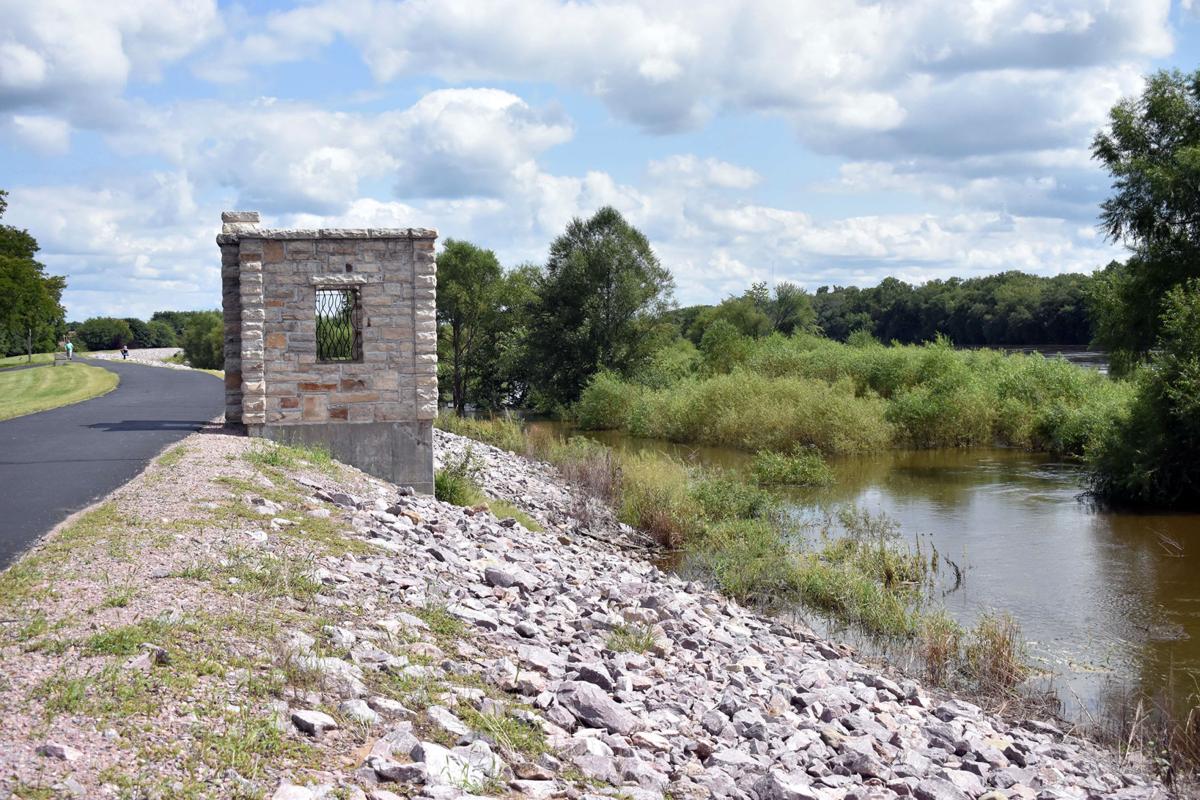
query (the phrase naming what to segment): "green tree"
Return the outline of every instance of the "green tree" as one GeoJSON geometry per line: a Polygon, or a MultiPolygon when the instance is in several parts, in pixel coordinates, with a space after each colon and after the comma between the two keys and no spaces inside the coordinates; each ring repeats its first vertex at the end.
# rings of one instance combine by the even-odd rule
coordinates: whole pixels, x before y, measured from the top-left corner
{"type": "Polygon", "coordinates": [[[1093,489],[1108,499],[1142,505],[1200,508],[1200,404],[1200,279],[1193,279],[1167,291],[1162,301],[1158,338],[1147,368],[1137,373],[1138,391],[1127,417],[1108,431],[1091,456],[1093,489]]]}
{"type": "Polygon", "coordinates": [[[175,347],[177,342],[177,336],[174,328],[165,322],[158,320],[147,323],[147,331],[148,347],[162,348],[167,347],[175,347]]]}
{"type": "Polygon", "coordinates": [[[147,323],[137,318],[123,318],[130,329],[132,337],[131,341],[127,342],[131,347],[140,348],[150,347],[150,332],[147,323]]]}
{"type": "Polygon", "coordinates": [[[194,368],[219,370],[224,368],[224,326],[222,313],[214,310],[203,312],[189,312],[190,318],[182,338],[182,346],[186,360],[194,368]]]}
{"type": "Polygon", "coordinates": [[[119,348],[123,345],[133,343],[133,334],[127,320],[110,317],[94,317],[87,320],[76,328],[76,334],[86,345],[89,350],[109,350],[119,348]]]}
{"type": "MultiPolygon", "coordinates": [[[[46,275],[42,264],[34,259],[39,248],[35,239],[27,231],[0,224],[0,352],[11,354],[24,351],[30,358],[34,351],[47,351],[55,349],[57,339],[63,332],[64,309],[61,304],[61,296],[66,284],[64,277],[46,275]]],[[[0,189],[0,218],[7,209],[7,193],[0,189]]]]}
{"type": "Polygon", "coordinates": [[[1144,360],[1159,338],[1165,299],[1171,290],[1200,275],[1200,70],[1188,76],[1176,71],[1161,71],[1150,76],[1140,96],[1124,99],[1110,110],[1108,127],[1096,135],[1092,144],[1093,155],[1112,175],[1114,194],[1102,204],[1101,222],[1109,239],[1127,244],[1134,253],[1124,266],[1107,269],[1095,289],[1094,304],[1098,318],[1097,343],[1114,353],[1114,365],[1125,370],[1144,360]]]}
{"type": "Polygon", "coordinates": [[[667,308],[674,284],[669,271],[661,266],[646,237],[623,218],[615,208],[604,207],[586,221],[575,217],[568,225],[566,231],[552,242],[546,267],[537,284],[537,299],[531,310],[530,359],[537,372],[537,388],[545,405],[573,403],[591,377],[604,368],[626,376],[649,357],[654,345],[661,342],[654,319],[667,308]]]}
{"type": "Polygon", "coordinates": [[[536,299],[536,283],[540,273],[540,267],[526,264],[506,273],[495,285],[492,304],[481,323],[468,364],[471,378],[467,386],[468,398],[479,408],[493,411],[524,404],[529,392],[529,311],[536,299]]]}
{"type": "Polygon", "coordinates": [[[502,269],[493,251],[484,249],[465,241],[448,239],[437,261],[437,306],[441,359],[445,364],[453,407],[459,416],[464,416],[476,345],[481,339],[481,333],[488,324],[498,301],[497,293],[502,277],[502,269]]]}

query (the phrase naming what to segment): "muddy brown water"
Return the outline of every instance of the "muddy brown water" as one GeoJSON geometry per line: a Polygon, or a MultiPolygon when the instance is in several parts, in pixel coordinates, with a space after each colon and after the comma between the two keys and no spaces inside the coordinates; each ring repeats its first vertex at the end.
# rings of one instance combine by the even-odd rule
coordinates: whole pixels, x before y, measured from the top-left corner
{"type": "MultiPolygon", "coordinates": [[[[1163,697],[1183,709],[1200,690],[1200,514],[1138,514],[1100,508],[1083,494],[1084,476],[1078,465],[1008,448],[960,450],[896,451],[832,460],[838,482],[828,489],[800,491],[788,495],[795,514],[821,514],[849,504],[891,517],[899,525],[902,538],[928,552],[932,546],[963,568],[959,586],[945,570],[933,595],[958,622],[971,625],[985,611],[1008,611],[1020,624],[1032,664],[1043,672],[1038,684],[1055,692],[1067,717],[1082,718],[1102,710],[1131,689],[1163,697]]],[[[699,465],[744,470],[751,456],[741,451],[632,438],[614,431],[585,434],[621,450],[665,452],[699,465]]]]}

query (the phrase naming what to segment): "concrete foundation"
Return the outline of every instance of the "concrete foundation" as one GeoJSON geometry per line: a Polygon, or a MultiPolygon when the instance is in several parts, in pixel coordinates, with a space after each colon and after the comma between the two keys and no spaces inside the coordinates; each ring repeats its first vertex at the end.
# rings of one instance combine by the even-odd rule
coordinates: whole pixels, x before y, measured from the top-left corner
{"type": "Polygon", "coordinates": [[[250,426],[250,434],[287,444],[319,445],[328,449],[335,459],[355,466],[367,473],[399,485],[412,487],[418,493],[433,494],[433,438],[431,421],[346,424],[340,423],[250,426]]]}

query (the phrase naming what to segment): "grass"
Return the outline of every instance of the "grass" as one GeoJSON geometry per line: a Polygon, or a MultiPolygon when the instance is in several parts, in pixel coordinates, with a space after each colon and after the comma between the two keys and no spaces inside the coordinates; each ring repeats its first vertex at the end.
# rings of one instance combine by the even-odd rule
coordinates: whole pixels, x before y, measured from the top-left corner
{"type": "Polygon", "coordinates": [[[297,445],[260,441],[243,456],[247,461],[261,468],[267,469],[272,468],[288,471],[305,467],[309,467],[330,475],[337,475],[338,467],[329,450],[318,445],[297,445]]]}
{"type": "Polygon", "coordinates": [[[22,416],[87,400],[113,390],[118,384],[118,375],[105,369],[82,364],[73,363],[52,367],[0,372],[0,420],[22,416]]]}
{"type": "Polygon", "coordinates": [[[0,370],[32,364],[36,364],[53,363],[55,353],[33,353],[31,360],[25,355],[21,355],[4,357],[0,357],[0,370]]]}
{"type": "Polygon", "coordinates": [[[654,631],[648,626],[632,626],[618,625],[610,634],[606,642],[606,649],[615,652],[622,652],[645,653],[652,649],[655,643],[654,631]]]}
{"type": "Polygon", "coordinates": [[[508,501],[489,498],[485,500],[490,512],[499,519],[512,518],[520,525],[527,530],[534,532],[542,531],[543,527],[539,522],[516,506],[508,501]]]}
{"type": "Polygon", "coordinates": [[[61,578],[61,564],[72,554],[77,555],[89,548],[104,547],[109,553],[125,553],[141,530],[139,521],[118,512],[114,503],[108,502],[82,514],[52,537],[46,540],[35,550],[27,554],[0,574],[0,607],[12,609],[25,607],[32,600],[53,594],[53,578],[61,578]]]}
{"type": "Polygon", "coordinates": [[[460,703],[455,710],[456,715],[473,730],[483,734],[508,757],[518,753],[528,760],[533,760],[550,750],[545,734],[540,728],[509,713],[504,714],[482,713],[467,703],[460,703]]]}
{"type": "Polygon", "coordinates": [[[166,468],[170,468],[179,464],[187,454],[188,450],[187,446],[180,444],[164,452],[156,459],[156,463],[161,466],[166,468]]]}

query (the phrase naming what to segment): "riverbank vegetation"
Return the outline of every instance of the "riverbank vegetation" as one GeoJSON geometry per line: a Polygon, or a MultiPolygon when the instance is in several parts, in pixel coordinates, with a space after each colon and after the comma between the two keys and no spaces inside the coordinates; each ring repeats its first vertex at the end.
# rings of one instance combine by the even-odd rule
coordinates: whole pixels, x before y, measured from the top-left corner
{"type": "MultiPolygon", "coordinates": [[[[730,597],[765,608],[805,607],[835,626],[847,626],[877,640],[904,643],[919,650],[929,676],[943,685],[966,681],[972,689],[995,695],[1010,693],[1025,676],[1021,640],[1011,620],[989,617],[968,631],[947,618],[932,600],[935,579],[946,563],[940,555],[904,545],[896,526],[884,517],[851,508],[815,519],[799,519],[785,513],[778,497],[747,475],[701,468],[661,454],[625,454],[583,437],[564,439],[540,428],[524,429],[512,419],[472,419],[443,414],[436,423],[445,430],[553,464],[576,491],[611,505],[621,521],[650,534],[678,560],[678,569],[708,578],[730,597]]],[[[467,469],[454,463],[442,472],[446,496],[467,469]]],[[[801,451],[782,472],[813,470],[812,453],[801,451]]],[[[451,502],[469,503],[476,498],[467,491],[451,502]]]]}
{"type": "Polygon", "coordinates": [[[987,350],[955,350],[945,338],[922,346],[884,345],[861,336],[849,345],[806,334],[752,339],[730,331],[720,346],[701,347],[689,370],[670,380],[661,375],[623,379],[607,372],[593,378],[574,407],[575,422],[584,429],[620,429],[637,436],[786,453],[798,447],[811,447],[827,455],[864,452],[890,447],[922,448],[1005,445],[1077,456],[1087,454],[1125,413],[1134,393],[1132,386],[1065,362],[1036,355],[1009,355],[987,350]]]}

